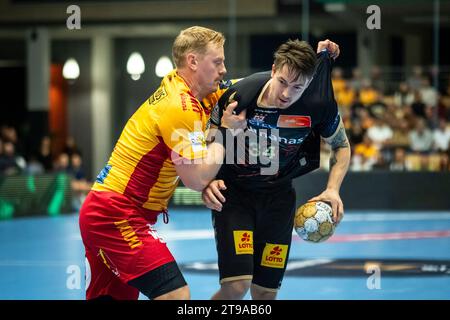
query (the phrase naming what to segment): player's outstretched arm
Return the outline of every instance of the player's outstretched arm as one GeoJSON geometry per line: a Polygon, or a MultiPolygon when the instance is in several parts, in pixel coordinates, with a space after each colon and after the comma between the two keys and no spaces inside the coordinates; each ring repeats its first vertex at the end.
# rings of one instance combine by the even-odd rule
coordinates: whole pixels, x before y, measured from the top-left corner
{"type": "Polygon", "coordinates": [[[339,194],[340,188],[343,180],[348,170],[351,156],[350,146],[342,121],[341,122],[335,133],[330,137],[324,140],[332,147],[332,152],[330,158],[330,171],[326,190],[318,196],[311,199],[308,201],[327,201],[331,203],[333,211],[333,220],[337,223],[341,222],[344,212],[344,206],[339,194]]]}

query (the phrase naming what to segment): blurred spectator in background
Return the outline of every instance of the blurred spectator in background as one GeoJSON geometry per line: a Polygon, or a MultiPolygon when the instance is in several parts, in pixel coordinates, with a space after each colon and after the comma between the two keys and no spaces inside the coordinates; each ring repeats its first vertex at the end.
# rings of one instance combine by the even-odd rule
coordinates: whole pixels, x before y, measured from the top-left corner
{"type": "Polygon", "coordinates": [[[360,119],[360,111],[364,109],[364,110],[366,109],[362,103],[360,101],[359,95],[359,91],[355,91],[355,98],[352,105],[351,106],[351,120],[354,121],[360,119]]]}
{"type": "Polygon", "coordinates": [[[51,171],[53,167],[53,163],[51,145],[51,141],[49,136],[44,136],[41,141],[40,147],[37,156],[37,160],[41,163],[43,167],[46,172],[50,172],[51,171]]]}
{"type": "Polygon", "coordinates": [[[353,150],[356,145],[363,142],[363,138],[365,133],[365,131],[362,127],[360,121],[354,121],[351,127],[348,131],[348,137],[353,150]]]}
{"type": "Polygon", "coordinates": [[[374,120],[374,124],[367,130],[367,134],[368,136],[376,147],[380,150],[384,147],[387,142],[391,140],[393,136],[393,132],[391,128],[380,118],[375,117],[374,120]]]}
{"type": "Polygon", "coordinates": [[[16,145],[18,141],[17,137],[17,133],[14,127],[7,125],[3,125],[1,128],[1,136],[3,140],[4,141],[11,142],[16,145]]]}
{"type": "Polygon", "coordinates": [[[26,174],[31,175],[43,174],[45,171],[45,170],[42,164],[38,160],[36,155],[32,154],[27,161],[26,174]]]}
{"type": "Polygon", "coordinates": [[[381,93],[379,96],[379,100],[369,106],[369,112],[372,116],[372,117],[381,119],[385,117],[387,106],[381,99],[382,97],[381,93]]]}
{"type": "Polygon", "coordinates": [[[433,135],[433,150],[444,153],[446,153],[449,151],[450,137],[450,128],[447,124],[446,120],[444,119],[440,119],[439,122],[439,127],[434,130],[433,135]]]}
{"type": "MultiPolygon", "coordinates": [[[[438,119],[444,119],[448,121],[450,120],[450,104],[447,104],[446,100],[447,98],[445,94],[441,95],[440,93],[439,95],[437,109],[437,114],[436,114],[438,119]]],[[[439,125],[439,124],[438,122],[436,125],[436,129],[439,125]]]]}
{"type": "Polygon", "coordinates": [[[437,90],[433,87],[432,88],[431,83],[428,77],[423,77],[422,80],[422,85],[420,89],[419,90],[420,93],[422,98],[422,102],[426,105],[427,108],[433,108],[437,106],[438,98],[438,94],[437,90]]]}
{"type": "Polygon", "coordinates": [[[422,99],[422,95],[421,95],[420,91],[416,90],[415,92],[414,90],[414,100],[412,104],[411,105],[411,109],[413,114],[418,117],[425,118],[426,118],[426,111],[425,113],[426,106],[422,99]]]}
{"type": "MultiPolygon", "coordinates": [[[[333,70],[332,77],[334,93],[353,151],[352,170],[388,169],[395,171],[414,170],[448,170],[450,164],[449,159],[450,129],[446,127],[450,118],[450,77],[444,94],[440,95],[431,85],[430,78],[425,76],[422,67],[418,66],[414,67],[410,76],[400,83],[385,81],[381,70],[377,65],[371,69],[370,79],[363,79],[361,70],[357,68],[352,69],[352,78],[345,78],[343,69],[337,67],[333,70]],[[444,119],[437,123],[436,119],[444,119]]],[[[322,146],[322,158],[327,159],[328,150],[322,146]]],[[[326,163],[324,159],[322,167],[326,169],[326,163]]]]}
{"type": "Polygon", "coordinates": [[[358,93],[361,88],[362,84],[362,73],[360,69],[358,68],[354,68],[352,71],[352,77],[349,81],[349,87],[358,93]]]}
{"type": "Polygon", "coordinates": [[[367,107],[373,104],[378,101],[379,101],[379,92],[373,86],[370,79],[364,79],[362,83],[362,88],[360,89],[359,96],[360,101],[363,105],[367,107]]]}
{"type": "Polygon", "coordinates": [[[394,94],[394,102],[395,106],[399,108],[403,108],[411,105],[414,101],[414,93],[410,88],[406,82],[401,82],[399,85],[398,89],[394,94]]]}
{"type": "Polygon", "coordinates": [[[344,87],[346,85],[346,81],[343,77],[343,72],[342,68],[338,67],[335,67],[332,72],[332,81],[333,91],[336,93],[340,92],[344,87]]]}
{"type": "Polygon", "coordinates": [[[356,93],[345,81],[341,89],[341,90],[335,92],[336,102],[337,100],[338,106],[342,109],[350,109],[350,107],[354,104],[356,97],[356,93]]]}
{"type": "Polygon", "coordinates": [[[433,144],[433,135],[430,129],[426,125],[426,121],[422,118],[417,118],[416,125],[414,129],[409,133],[410,147],[411,150],[422,154],[426,154],[430,152],[433,144]]]}
{"type": "Polygon", "coordinates": [[[386,88],[384,79],[383,78],[381,68],[378,66],[373,66],[371,69],[371,74],[370,79],[373,86],[377,91],[381,92],[385,92],[386,88]]]}
{"type": "Polygon", "coordinates": [[[405,162],[406,156],[406,151],[404,148],[398,147],[396,148],[395,148],[393,160],[388,168],[392,171],[406,171],[406,160],[405,162]]]}
{"type": "Polygon", "coordinates": [[[3,141],[6,142],[11,142],[14,146],[15,152],[18,154],[23,155],[24,148],[23,147],[22,143],[19,141],[16,129],[12,126],[7,125],[3,125],[2,127],[1,125],[1,131],[0,135],[3,141]]]}
{"type": "Polygon", "coordinates": [[[72,136],[68,136],[66,140],[65,145],[63,151],[65,153],[70,157],[75,153],[80,153],[80,149],[78,147],[75,142],[75,140],[72,136]]]}
{"type": "Polygon", "coordinates": [[[358,109],[357,114],[357,118],[359,118],[361,125],[364,130],[366,130],[373,126],[374,122],[374,121],[370,114],[368,109],[358,109]]]}
{"type": "Polygon", "coordinates": [[[412,73],[407,79],[407,83],[408,85],[413,91],[418,90],[419,90],[422,84],[423,72],[423,70],[421,66],[414,66],[412,72],[412,73]]]}
{"type": "Polygon", "coordinates": [[[363,137],[363,142],[356,145],[354,149],[354,155],[352,160],[352,164],[351,166],[353,171],[370,171],[377,162],[379,157],[379,151],[377,147],[373,143],[369,137],[366,133],[363,137]]]}
{"type": "Polygon", "coordinates": [[[408,109],[401,108],[396,106],[393,101],[393,99],[390,99],[386,105],[386,109],[384,115],[383,114],[383,119],[387,125],[394,129],[398,126],[400,122],[405,120],[405,113],[406,115],[408,109]]]}
{"type": "Polygon", "coordinates": [[[410,132],[408,123],[403,117],[402,119],[398,119],[397,122],[394,127],[392,137],[389,141],[388,140],[386,145],[387,145],[391,148],[396,148],[401,147],[399,148],[409,149],[410,141],[409,132],[410,132]]]}
{"type": "Polygon", "coordinates": [[[4,144],[2,139],[0,135],[0,175],[4,174],[3,173],[3,169],[4,165],[3,160],[4,162],[3,158],[4,156],[3,149],[3,144],[4,144]]]}
{"type": "Polygon", "coordinates": [[[79,210],[85,199],[87,194],[92,187],[92,183],[87,180],[83,165],[81,154],[75,151],[70,157],[70,169],[69,171],[71,175],[72,200],[72,205],[74,210],[79,210]]]}
{"type": "Polygon", "coordinates": [[[385,153],[381,152],[378,152],[376,160],[371,169],[374,170],[388,170],[391,162],[390,158],[385,156],[385,153]]]}
{"type": "Polygon", "coordinates": [[[53,166],[53,171],[56,173],[62,173],[71,174],[70,165],[70,159],[68,155],[69,154],[62,152],[64,153],[59,154],[55,161],[54,165],[53,166]]]}
{"type": "Polygon", "coordinates": [[[449,76],[448,84],[444,95],[442,95],[441,100],[443,108],[441,116],[447,120],[447,122],[450,122],[450,78],[449,76]]]}
{"type": "Polygon", "coordinates": [[[331,148],[328,144],[323,141],[321,141],[320,148],[320,169],[322,170],[329,171],[330,165],[330,161],[329,161],[331,154],[332,151],[331,148]]]}
{"type": "Polygon", "coordinates": [[[4,175],[16,175],[20,173],[25,170],[26,166],[26,162],[24,158],[16,153],[15,148],[15,144],[10,141],[3,141],[3,151],[0,155],[0,173],[4,175]]]}
{"type": "Polygon", "coordinates": [[[70,156],[70,170],[73,176],[76,180],[82,180],[86,179],[86,175],[83,168],[82,158],[80,153],[76,152],[70,156]]]}

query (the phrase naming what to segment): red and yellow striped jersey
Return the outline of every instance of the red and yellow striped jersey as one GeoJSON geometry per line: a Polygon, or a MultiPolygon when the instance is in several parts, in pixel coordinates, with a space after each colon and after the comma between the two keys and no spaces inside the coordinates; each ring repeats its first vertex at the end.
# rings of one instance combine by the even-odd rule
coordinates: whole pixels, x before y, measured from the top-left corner
{"type": "Polygon", "coordinates": [[[98,191],[113,191],[124,195],[131,199],[140,207],[161,212],[167,208],[168,202],[174,191],[179,181],[171,156],[172,150],[178,156],[178,160],[185,158],[191,160],[205,157],[206,148],[205,133],[211,110],[228,86],[222,86],[214,93],[210,95],[200,103],[192,94],[184,80],[174,70],[164,77],[159,88],[140,107],[128,121],[117,142],[108,163],[98,176],[92,189],[98,191]]]}

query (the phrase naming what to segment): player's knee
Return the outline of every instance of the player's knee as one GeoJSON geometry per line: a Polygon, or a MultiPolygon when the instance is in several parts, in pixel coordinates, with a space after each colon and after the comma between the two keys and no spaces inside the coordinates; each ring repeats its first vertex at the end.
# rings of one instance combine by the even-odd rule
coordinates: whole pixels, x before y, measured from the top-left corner
{"type": "Polygon", "coordinates": [[[277,290],[266,288],[252,284],[251,287],[251,295],[253,300],[275,300],[278,292],[277,290]]]}
{"type": "Polygon", "coordinates": [[[250,287],[251,281],[252,280],[238,280],[234,281],[225,282],[222,284],[222,288],[227,294],[230,298],[231,299],[242,299],[248,291],[250,287]]]}
{"type": "Polygon", "coordinates": [[[177,294],[179,300],[190,300],[191,296],[190,295],[190,290],[188,286],[187,285],[183,287],[178,289],[180,291],[177,294]]]}

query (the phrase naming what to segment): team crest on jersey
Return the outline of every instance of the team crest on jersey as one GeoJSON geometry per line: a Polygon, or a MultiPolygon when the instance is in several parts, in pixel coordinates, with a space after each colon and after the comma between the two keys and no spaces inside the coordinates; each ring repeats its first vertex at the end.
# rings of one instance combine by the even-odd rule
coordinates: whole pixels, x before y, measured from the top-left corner
{"type": "Polygon", "coordinates": [[[266,122],[266,117],[269,115],[260,113],[255,113],[255,114],[252,118],[248,119],[249,124],[259,128],[276,128],[275,125],[273,125],[269,123],[266,122]]]}
{"type": "Polygon", "coordinates": [[[156,104],[161,100],[167,96],[166,90],[165,89],[163,84],[162,86],[158,88],[152,96],[150,96],[149,100],[149,104],[155,105],[156,104]]]}

